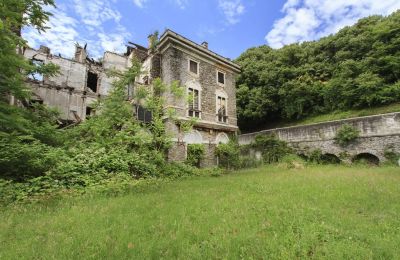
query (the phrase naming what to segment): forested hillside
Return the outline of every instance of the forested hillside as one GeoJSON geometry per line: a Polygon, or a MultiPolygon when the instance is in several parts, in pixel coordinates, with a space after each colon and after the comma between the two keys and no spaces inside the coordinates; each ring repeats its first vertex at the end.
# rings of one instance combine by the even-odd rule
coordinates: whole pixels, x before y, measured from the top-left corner
{"type": "Polygon", "coordinates": [[[314,115],[340,110],[374,107],[399,102],[400,96],[400,10],[387,17],[373,16],[359,20],[354,26],[344,28],[336,34],[320,39],[319,41],[288,45],[280,49],[273,49],[268,46],[262,46],[249,49],[236,60],[242,67],[242,72],[237,83],[237,90],[239,124],[242,130],[252,130],[258,127],[270,125],[278,121],[299,119],[314,115]]]}

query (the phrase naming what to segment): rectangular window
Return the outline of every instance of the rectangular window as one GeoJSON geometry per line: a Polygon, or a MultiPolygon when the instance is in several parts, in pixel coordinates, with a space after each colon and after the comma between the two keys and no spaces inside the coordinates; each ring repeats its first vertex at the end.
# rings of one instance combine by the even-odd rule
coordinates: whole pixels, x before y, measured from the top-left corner
{"type": "Polygon", "coordinates": [[[87,82],[87,87],[94,92],[97,93],[97,87],[98,79],[98,75],[95,73],[89,71],[88,73],[87,82]]]}
{"type": "Polygon", "coordinates": [[[226,123],[227,122],[226,105],[226,99],[223,97],[218,96],[217,99],[217,113],[218,121],[226,123]]]}
{"type": "Polygon", "coordinates": [[[219,71],[218,70],[217,77],[218,83],[224,85],[225,83],[225,73],[223,73],[219,71]]]}
{"type": "Polygon", "coordinates": [[[188,106],[189,110],[189,116],[192,117],[200,118],[200,101],[199,90],[190,88],[188,90],[189,98],[189,102],[188,106]]]}
{"type": "Polygon", "coordinates": [[[152,121],[152,115],[151,111],[148,110],[142,106],[141,105],[137,105],[136,108],[136,116],[137,120],[138,120],[144,123],[151,123],[152,121]]]}
{"type": "Polygon", "coordinates": [[[196,74],[197,76],[198,72],[198,63],[192,60],[189,60],[189,70],[190,72],[196,74]]]}

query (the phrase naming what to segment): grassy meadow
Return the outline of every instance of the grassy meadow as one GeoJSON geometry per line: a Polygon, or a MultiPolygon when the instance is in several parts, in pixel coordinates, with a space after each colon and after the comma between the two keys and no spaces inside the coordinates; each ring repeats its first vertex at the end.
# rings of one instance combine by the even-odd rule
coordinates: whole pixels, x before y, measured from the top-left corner
{"type": "Polygon", "coordinates": [[[146,187],[140,190],[113,197],[103,195],[75,197],[26,205],[15,205],[0,209],[0,259],[151,259],[170,258],[189,259],[235,259],[239,258],[258,259],[328,258],[333,259],[400,259],[400,167],[334,166],[311,166],[304,169],[284,169],[275,165],[264,168],[245,170],[218,177],[195,177],[146,187]]]}

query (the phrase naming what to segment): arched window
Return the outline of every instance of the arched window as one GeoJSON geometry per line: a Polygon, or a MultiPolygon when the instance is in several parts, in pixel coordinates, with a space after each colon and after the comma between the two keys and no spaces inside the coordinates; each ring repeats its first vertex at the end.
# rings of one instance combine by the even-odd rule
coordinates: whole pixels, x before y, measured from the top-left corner
{"type": "Polygon", "coordinates": [[[187,144],[201,144],[203,143],[203,139],[201,134],[200,132],[196,130],[192,130],[192,131],[184,135],[183,141],[187,144]]]}
{"type": "Polygon", "coordinates": [[[229,142],[229,138],[227,134],[225,133],[219,133],[216,137],[216,141],[215,141],[217,145],[222,143],[223,144],[227,144],[229,142]]]}

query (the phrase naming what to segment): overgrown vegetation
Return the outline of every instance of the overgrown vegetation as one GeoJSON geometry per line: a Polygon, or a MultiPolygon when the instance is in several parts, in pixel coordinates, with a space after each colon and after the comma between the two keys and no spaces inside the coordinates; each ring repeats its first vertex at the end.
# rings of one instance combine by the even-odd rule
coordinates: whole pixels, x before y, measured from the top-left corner
{"type": "MultiPolygon", "coordinates": [[[[22,53],[25,43],[20,36],[20,31],[23,26],[34,26],[40,31],[45,30],[44,24],[50,15],[41,8],[47,5],[54,5],[53,1],[47,0],[11,1],[0,5],[0,43],[1,47],[0,58],[0,91],[2,95],[0,102],[0,186],[2,193],[0,202],[8,202],[27,198],[33,196],[42,196],[64,190],[83,190],[89,187],[103,186],[109,183],[123,183],[141,178],[168,177],[175,177],[194,174],[194,168],[182,164],[166,162],[165,154],[171,144],[171,139],[166,132],[163,118],[168,117],[181,125],[181,131],[189,131],[194,122],[180,122],[173,116],[174,111],[164,110],[164,92],[169,91],[177,98],[185,98],[183,88],[175,81],[170,87],[162,83],[160,79],[153,80],[151,87],[138,87],[133,102],[142,105],[152,113],[152,122],[146,125],[135,119],[135,106],[126,99],[126,86],[134,84],[135,78],[141,74],[141,64],[133,58],[131,67],[124,71],[108,70],[108,76],[115,79],[112,90],[106,98],[99,101],[95,109],[98,113],[76,127],[65,129],[58,129],[57,121],[57,113],[41,105],[34,105],[29,102],[30,92],[23,81],[27,75],[39,72],[48,76],[58,74],[58,68],[52,64],[37,66],[24,59],[22,53]],[[9,104],[11,96],[17,100],[21,106],[17,107],[9,104]]],[[[152,38],[153,46],[157,44],[158,33],[154,33],[152,38]]]]}
{"type": "Polygon", "coordinates": [[[310,166],[304,169],[286,169],[279,165],[242,171],[217,178],[206,177],[182,179],[178,181],[133,186],[125,193],[118,196],[114,194],[87,194],[82,197],[42,202],[35,205],[18,205],[0,210],[0,259],[85,259],[89,258],[100,259],[238,259],[242,258],[267,259],[396,259],[400,259],[399,206],[400,196],[399,187],[400,177],[398,168],[392,167],[373,168],[364,166],[310,166]]]}
{"type": "Polygon", "coordinates": [[[227,144],[222,144],[224,143],[218,144],[218,145],[215,150],[215,155],[217,156],[218,164],[221,167],[228,169],[237,169],[241,167],[240,158],[240,148],[238,142],[235,140],[231,139],[227,144]]]}
{"type": "Polygon", "coordinates": [[[387,17],[373,16],[362,19],[353,26],[342,29],[337,34],[320,39],[319,41],[288,45],[280,49],[273,49],[267,46],[263,46],[249,49],[236,60],[242,66],[242,71],[237,82],[238,86],[237,97],[239,123],[241,129],[250,130],[267,123],[272,125],[276,122],[301,119],[314,115],[331,113],[335,111],[345,111],[351,109],[369,108],[400,102],[400,61],[399,57],[400,33],[399,27],[400,21],[400,10],[387,17]]]}
{"type": "Polygon", "coordinates": [[[353,126],[348,124],[345,124],[339,128],[335,136],[335,142],[339,144],[339,145],[343,147],[347,146],[351,143],[355,141],[359,136],[359,130],[353,126]]]}
{"type": "Polygon", "coordinates": [[[280,140],[274,135],[259,135],[255,137],[255,141],[251,145],[251,147],[258,151],[260,151],[262,155],[262,159],[264,163],[269,163],[267,164],[279,162],[282,158],[294,152],[288,145],[285,141],[280,140]]]}
{"type": "Polygon", "coordinates": [[[197,167],[200,167],[201,160],[204,158],[205,153],[205,149],[204,144],[188,144],[187,147],[187,158],[186,162],[190,165],[197,167]]]}

